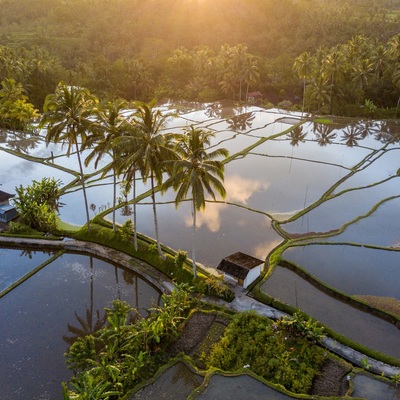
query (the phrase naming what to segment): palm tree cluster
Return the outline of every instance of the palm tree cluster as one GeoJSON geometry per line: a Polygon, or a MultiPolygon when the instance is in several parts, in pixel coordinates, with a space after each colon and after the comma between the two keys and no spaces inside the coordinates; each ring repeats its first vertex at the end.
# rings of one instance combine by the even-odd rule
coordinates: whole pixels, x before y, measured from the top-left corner
{"type": "Polygon", "coordinates": [[[181,47],[173,51],[172,55],[167,59],[166,66],[168,72],[168,76],[173,80],[173,85],[178,89],[180,97],[190,99],[207,100],[211,98],[217,99],[222,95],[232,99],[241,101],[246,100],[250,85],[259,83],[260,79],[260,61],[257,57],[250,53],[245,45],[239,44],[232,46],[225,44],[217,53],[205,45],[191,50],[181,47]]]}
{"type": "Polygon", "coordinates": [[[194,236],[196,225],[196,210],[205,209],[206,193],[216,200],[216,192],[223,197],[226,193],[223,185],[224,175],[224,163],[216,158],[228,156],[227,149],[209,150],[210,142],[215,132],[191,127],[177,133],[166,133],[166,124],[174,115],[170,113],[163,113],[155,107],[155,101],[147,103],[137,101],[131,104],[121,98],[101,102],[85,88],[69,86],[62,82],[57,87],[55,93],[47,96],[44,106],[44,112],[40,125],[47,129],[46,142],[67,144],[67,157],[74,150],[78,159],[80,178],[85,203],[87,226],[90,230],[90,222],[83,164],[88,165],[93,161],[96,169],[100,160],[107,155],[111,160],[102,170],[102,178],[111,172],[113,176],[113,227],[116,231],[115,215],[117,178],[121,176],[126,183],[125,191],[133,188],[134,242],[137,250],[136,211],[136,173],[139,173],[144,182],[150,181],[156,241],[160,257],[164,258],[159,239],[156,200],[155,196],[157,188],[164,191],[171,187],[177,191],[176,202],[177,207],[182,201],[192,199],[193,209],[193,239],[192,246],[194,275],[196,276],[195,247],[194,236]],[[83,161],[81,155],[83,150],[91,150],[83,161]]]}
{"type": "Polygon", "coordinates": [[[371,98],[380,107],[394,107],[396,101],[400,95],[400,33],[383,44],[364,35],[355,36],[347,43],[330,48],[319,48],[313,55],[306,51],[296,58],[293,68],[303,83],[303,111],[327,112],[341,114],[340,104],[348,108],[350,104],[366,106],[367,112],[371,110],[371,98]]]}

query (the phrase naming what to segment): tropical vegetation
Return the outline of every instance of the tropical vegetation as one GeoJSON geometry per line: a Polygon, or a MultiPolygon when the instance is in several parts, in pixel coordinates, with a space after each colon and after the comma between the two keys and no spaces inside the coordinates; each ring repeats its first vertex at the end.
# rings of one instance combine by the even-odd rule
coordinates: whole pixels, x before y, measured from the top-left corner
{"type": "Polygon", "coordinates": [[[168,187],[173,186],[176,192],[175,203],[177,207],[183,201],[191,197],[193,222],[192,237],[192,261],[194,278],[196,275],[195,236],[196,229],[196,212],[200,210],[204,210],[206,206],[206,192],[216,201],[216,196],[214,190],[224,199],[226,193],[222,182],[224,179],[224,165],[221,160],[216,159],[228,156],[228,152],[225,148],[221,148],[211,151],[207,150],[215,133],[191,126],[183,133],[175,136],[176,143],[175,147],[175,151],[178,157],[174,160],[170,178],[164,183],[163,188],[165,191],[168,187]]]}
{"type": "Polygon", "coordinates": [[[52,178],[42,178],[41,182],[34,180],[31,185],[24,187],[21,185],[15,188],[16,192],[16,196],[13,201],[19,216],[19,222],[11,222],[10,231],[13,232],[29,231],[29,228],[42,233],[57,232],[57,213],[61,204],[59,200],[61,194],[60,189],[61,182],[52,178]]]}
{"type": "Polygon", "coordinates": [[[90,118],[95,104],[97,100],[87,89],[78,87],[70,86],[60,81],[57,87],[55,93],[47,95],[44,107],[44,113],[41,120],[40,126],[47,129],[46,143],[54,142],[68,145],[66,155],[69,157],[74,151],[78,160],[80,174],[80,178],[84,200],[88,228],[90,229],[90,223],[89,208],[86,191],[86,187],[82,161],[81,156],[82,147],[88,138],[89,133],[92,128],[92,122],[90,118]]]}
{"type": "MultiPolygon", "coordinates": [[[[166,132],[167,123],[173,115],[160,112],[154,99],[182,99],[205,102],[226,98],[241,102],[248,101],[251,91],[261,91],[264,105],[273,103],[307,113],[397,117],[400,100],[400,6],[393,1],[356,0],[335,2],[312,0],[248,0],[194,1],[180,0],[143,2],[128,0],[63,1],[59,0],[0,0],[2,12],[0,59],[0,128],[33,132],[32,122],[39,117],[39,107],[43,113],[39,127],[47,129],[46,143],[66,143],[68,157],[75,154],[79,168],[76,183],[81,184],[86,214],[86,227],[76,234],[128,248],[134,235],[134,256],[139,254],[168,274],[180,274],[200,292],[205,283],[197,278],[195,248],[196,212],[205,208],[208,197],[225,196],[223,158],[228,156],[226,149],[210,150],[213,132],[191,127],[181,132],[166,132]],[[162,248],[159,236],[156,193],[171,188],[176,191],[175,204],[191,201],[193,221],[192,261],[193,275],[185,269],[186,253],[178,252],[174,258],[162,248]],[[84,167],[93,161],[96,169],[104,157],[110,161],[102,170],[102,178],[113,174],[113,234],[90,220],[84,167]],[[136,209],[136,175],[150,184],[156,244],[150,245],[137,238],[136,209]],[[133,204],[133,223],[130,219],[119,229],[116,224],[117,184],[122,177],[127,205],[133,204]],[[127,198],[131,188],[134,194],[131,203],[127,198]]],[[[63,385],[65,399],[122,397],[137,384],[153,374],[166,359],[165,348],[178,334],[193,304],[187,291],[182,288],[163,298],[163,305],[152,310],[148,318],[140,320],[128,304],[116,301],[107,312],[107,326],[74,342],[67,354],[68,365],[76,373],[69,385],[63,385]]],[[[247,366],[255,373],[296,393],[307,393],[327,354],[316,344],[323,333],[318,324],[298,313],[291,319],[282,319],[275,323],[252,314],[236,315],[221,339],[204,358],[207,367],[235,371],[247,366]]],[[[23,230],[28,226],[40,232],[56,232],[60,192],[58,181],[44,177],[41,182],[34,181],[31,186],[17,188],[15,202],[22,225],[11,224],[11,230],[23,230]]],[[[317,140],[322,147],[331,141],[334,134],[328,125],[318,123],[316,131],[317,140]]],[[[343,137],[347,145],[354,146],[360,133],[350,127],[343,137]]],[[[290,133],[293,146],[305,139],[300,126],[290,133]]],[[[241,123],[232,117],[232,130],[241,123]]]]}
{"type": "Polygon", "coordinates": [[[59,0],[22,0],[15,2],[0,0],[2,12],[0,59],[0,83],[11,79],[23,90],[33,108],[41,109],[45,98],[61,80],[75,87],[85,87],[99,96],[110,98],[120,97],[130,100],[149,101],[154,98],[179,100],[210,101],[224,98],[245,101],[249,92],[259,91],[263,94],[264,102],[302,108],[303,97],[307,111],[364,115],[366,100],[372,102],[384,116],[393,116],[400,94],[399,84],[398,27],[400,16],[400,5],[395,1],[357,0],[346,1],[292,0],[223,0],[219,1],[155,0],[151,2],[124,0],[63,1],[59,0]]]}
{"type": "Polygon", "coordinates": [[[213,366],[226,371],[235,371],[246,367],[258,375],[263,377],[269,381],[283,386],[288,390],[295,393],[309,393],[314,378],[319,372],[321,365],[326,358],[325,350],[317,346],[310,346],[308,338],[316,339],[311,330],[307,328],[304,318],[297,314],[291,319],[287,318],[279,320],[275,323],[254,313],[248,312],[234,316],[231,323],[225,331],[223,336],[219,342],[213,345],[210,355],[206,357],[206,363],[209,368],[213,366]]]}
{"type": "Polygon", "coordinates": [[[113,301],[112,308],[106,308],[107,325],[93,334],[78,338],[71,346],[66,354],[67,365],[75,374],[70,383],[70,387],[64,383],[63,387],[64,399],[96,399],[121,398],[140,382],[153,375],[166,359],[166,355],[162,351],[178,334],[180,327],[187,317],[189,310],[193,305],[185,286],[181,286],[180,290],[176,290],[170,295],[163,295],[163,305],[150,310],[150,315],[146,318],[140,320],[138,312],[134,310],[125,302],[117,300],[113,301]]]}
{"type": "MultiPolygon", "coordinates": [[[[182,332],[183,327],[200,303],[190,296],[190,288],[186,285],[181,285],[169,295],[163,295],[163,305],[152,309],[148,317],[141,319],[136,311],[123,301],[115,300],[111,308],[106,308],[107,324],[96,332],[79,338],[75,341],[65,355],[68,367],[75,372],[69,384],[63,383],[64,399],[103,398],[122,398],[140,383],[149,379],[169,359],[168,348],[182,332]]],[[[312,334],[317,328],[317,324],[297,314],[292,319],[284,318],[275,322],[251,312],[234,315],[220,339],[215,338],[211,350],[200,355],[206,363],[208,369],[217,368],[232,372],[247,368],[271,382],[276,383],[295,393],[309,393],[313,379],[318,372],[328,353],[316,345],[310,346],[310,341],[315,342],[321,336],[312,334]]]]}

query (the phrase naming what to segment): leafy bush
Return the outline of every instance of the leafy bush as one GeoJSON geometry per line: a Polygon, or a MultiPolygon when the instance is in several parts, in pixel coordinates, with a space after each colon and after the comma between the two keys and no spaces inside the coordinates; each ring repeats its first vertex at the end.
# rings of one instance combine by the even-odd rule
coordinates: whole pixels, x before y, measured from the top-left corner
{"type": "Polygon", "coordinates": [[[7,232],[14,234],[25,234],[27,235],[38,234],[38,231],[23,223],[10,221],[8,225],[7,232]]]}
{"type": "Polygon", "coordinates": [[[159,355],[166,346],[177,334],[188,313],[191,303],[187,286],[183,285],[170,295],[162,295],[162,306],[153,308],[148,318],[144,319],[138,319],[138,313],[125,302],[117,300],[113,301],[113,308],[105,308],[107,316],[107,326],[93,334],[77,339],[66,354],[68,368],[75,370],[75,375],[71,380],[70,384],[63,383],[64,400],[81,399],[92,399],[109,398],[106,396],[122,396],[132,389],[136,384],[154,374],[161,362],[159,355]],[[129,323],[132,319],[135,323],[129,323]]]}
{"type": "Polygon", "coordinates": [[[21,219],[22,223],[32,228],[42,232],[55,232],[57,229],[57,211],[61,205],[59,201],[60,194],[59,187],[60,181],[53,178],[44,178],[40,181],[33,180],[32,184],[25,187],[16,187],[16,196],[13,201],[21,219]]]}
{"type": "Polygon", "coordinates": [[[292,335],[297,335],[302,337],[314,343],[318,342],[322,339],[323,335],[324,329],[319,323],[300,311],[294,313],[292,317],[288,316],[279,319],[277,323],[280,327],[285,329],[289,331],[292,335]]]}
{"type": "Polygon", "coordinates": [[[274,383],[283,385],[286,389],[296,393],[306,393],[310,390],[314,376],[319,373],[319,368],[325,359],[326,355],[323,349],[315,345],[311,347],[308,341],[298,335],[294,335],[282,325],[274,324],[268,319],[247,311],[234,317],[219,343],[215,344],[205,361],[208,367],[216,367],[226,371],[235,371],[247,367],[257,374],[274,383]]]}
{"type": "Polygon", "coordinates": [[[182,268],[184,263],[186,262],[187,258],[187,252],[180,250],[179,249],[175,256],[175,264],[178,268],[182,268]]]}

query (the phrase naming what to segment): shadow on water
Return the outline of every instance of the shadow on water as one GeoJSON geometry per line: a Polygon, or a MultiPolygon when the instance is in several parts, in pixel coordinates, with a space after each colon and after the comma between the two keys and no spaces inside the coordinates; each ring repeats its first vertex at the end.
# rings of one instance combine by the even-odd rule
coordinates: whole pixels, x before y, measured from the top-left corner
{"type": "Polygon", "coordinates": [[[305,312],[331,329],[355,342],[382,353],[396,358],[400,358],[400,337],[399,330],[395,325],[349,305],[326,294],[298,275],[287,268],[281,266],[277,266],[271,276],[262,286],[262,290],[271,296],[289,305],[300,308],[305,312]]]}

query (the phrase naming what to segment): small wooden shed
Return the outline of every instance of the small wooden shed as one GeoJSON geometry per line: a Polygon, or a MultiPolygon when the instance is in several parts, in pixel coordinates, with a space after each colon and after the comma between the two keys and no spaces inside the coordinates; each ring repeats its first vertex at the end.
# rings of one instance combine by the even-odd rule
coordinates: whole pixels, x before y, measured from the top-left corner
{"type": "Polygon", "coordinates": [[[10,194],[0,190],[0,205],[9,205],[9,199],[10,199],[16,196],[12,194],[10,194]]]}
{"type": "Polygon", "coordinates": [[[263,98],[263,96],[261,92],[260,91],[257,91],[253,92],[249,92],[247,95],[247,101],[251,101],[256,102],[254,101],[262,100],[263,98]]]}
{"type": "Polygon", "coordinates": [[[264,262],[261,260],[243,253],[237,252],[223,259],[218,266],[217,269],[224,273],[227,278],[232,278],[240,285],[246,288],[260,276],[264,262]]]}
{"type": "Polygon", "coordinates": [[[9,199],[13,198],[15,195],[10,194],[3,191],[0,191],[0,222],[4,222],[6,223],[16,218],[17,217],[17,213],[16,208],[12,205],[9,204],[9,199]]]}

